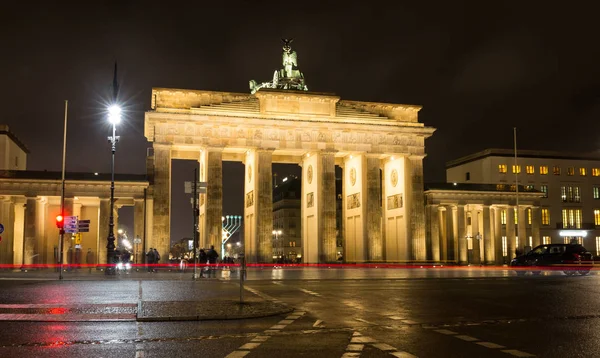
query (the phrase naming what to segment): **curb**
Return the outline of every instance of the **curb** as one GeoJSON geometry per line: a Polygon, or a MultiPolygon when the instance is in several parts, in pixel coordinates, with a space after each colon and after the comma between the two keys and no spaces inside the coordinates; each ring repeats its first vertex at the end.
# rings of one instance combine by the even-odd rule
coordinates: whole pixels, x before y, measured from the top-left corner
{"type": "Polygon", "coordinates": [[[198,321],[221,320],[230,320],[247,319],[267,317],[290,313],[295,309],[287,307],[279,310],[275,310],[267,313],[253,314],[242,315],[222,316],[204,316],[200,315],[186,316],[163,316],[141,317],[137,316],[136,321],[143,322],[177,321],[198,321]]]}

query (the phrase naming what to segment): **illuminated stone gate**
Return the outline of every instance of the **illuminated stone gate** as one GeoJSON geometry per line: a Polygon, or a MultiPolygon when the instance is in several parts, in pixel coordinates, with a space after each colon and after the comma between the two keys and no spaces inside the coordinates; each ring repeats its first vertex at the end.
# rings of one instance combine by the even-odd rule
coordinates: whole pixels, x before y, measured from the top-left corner
{"type": "Polygon", "coordinates": [[[223,191],[222,161],[237,161],[245,164],[244,243],[248,262],[272,262],[273,219],[272,200],[272,163],[292,163],[302,166],[302,231],[303,263],[336,262],[335,165],[343,169],[344,260],[348,262],[426,260],[422,161],[425,155],[424,142],[435,130],[418,122],[419,106],[342,100],[336,95],[303,91],[306,87],[301,73],[294,69],[296,58],[288,43],[284,47],[284,70],[276,71],[273,81],[258,85],[253,80],[250,84],[253,94],[160,88],[152,88],[151,110],[145,115],[145,137],[153,143],[154,153],[150,160],[153,203],[153,224],[148,245],[168,252],[170,236],[171,159],[190,159],[199,161],[200,181],[208,182],[207,193],[200,195],[200,246],[220,246],[223,191]]]}

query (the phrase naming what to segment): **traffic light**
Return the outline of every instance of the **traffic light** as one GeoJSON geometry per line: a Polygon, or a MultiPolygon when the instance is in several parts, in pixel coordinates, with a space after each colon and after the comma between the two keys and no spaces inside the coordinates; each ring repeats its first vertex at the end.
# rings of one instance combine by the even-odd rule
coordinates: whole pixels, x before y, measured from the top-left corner
{"type": "Polygon", "coordinates": [[[56,224],[57,228],[62,229],[63,229],[64,225],[64,217],[61,215],[57,215],[56,218],[56,224]]]}

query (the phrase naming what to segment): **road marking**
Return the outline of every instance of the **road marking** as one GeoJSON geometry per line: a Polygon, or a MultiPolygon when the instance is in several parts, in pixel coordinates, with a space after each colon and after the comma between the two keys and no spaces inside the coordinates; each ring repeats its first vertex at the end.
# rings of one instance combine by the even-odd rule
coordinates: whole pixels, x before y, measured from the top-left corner
{"type": "Polygon", "coordinates": [[[373,325],[377,325],[377,323],[375,323],[359,318],[355,318],[355,320],[369,324],[373,325]]]}
{"type": "Polygon", "coordinates": [[[443,329],[439,329],[437,330],[433,330],[436,332],[447,335],[454,335],[458,333],[450,330],[443,329]]]}
{"type": "Polygon", "coordinates": [[[372,344],[372,346],[379,349],[383,351],[396,351],[398,350],[394,347],[390,345],[383,343],[375,343],[377,344],[372,344]]]}
{"type": "Polygon", "coordinates": [[[400,322],[402,322],[409,325],[413,325],[418,324],[418,322],[411,320],[403,320],[400,322]]]}
{"type": "Polygon", "coordinates": [[[495,349],[499,349],[506,348],[505,346],[500,345],[490,342],[476,342],[476,344],[480,345],[487,348],[495,349]]]}
{"type": "Polygon", "coordinates": [[[362,336],[362,334],[358,332],[354,332],[353,335],[354,336],[362,336]]]}
{"type": "Polygon", "coordinates": [[[396,352],[390,352],[391,355],[398,358],[417,358],[417,356],[411,354],[406,352],[400,351],[396,352]]]}
{"type": "Polygon", "coordinates": [[[251,342],[264,342],[268,340],[271,336],[257,336],[251,340],[253,341],[251,342]]]}
{"type": "Polygon", "coordinates": [[[280,332],[280,330],[279,330],[267,329],[269,330],[265,330],[264,333],[267,334],[271,334],[280,332]]]}
{"type": "Polygon", "coordinates": [[[360,352],[345,352],[342,356],[342,358],[355,358],[360,357],[360,352]]]}
{"type": "Polygon", "coordinates": [[[466,335],[456,335],[452,337],[454,337],[468,342],[480,341],[477,338],[466,335]]]}
{"type": "Polygon", "coordinates": [[[135,358],[144,358],[145,354],[145,352],[143,348],[143,345],[139,344],[136,344],[135,358]]]}
{"type": "Polygon", "coordinates": [[[262,343],[260,342],[250,342],[252,343],[247,343],[239,347],[238,349],[243,350],[251,350],[257,347],[262,343]]]}
{"type": "Polygon", "coordinates": [[[286,326],[287,325],[282,325],[278,324],[276,325],[272,325],[274,326],[270,327],[270,330],[280,330],[285,328],[286,326]]]}
{"type": "Polygon", "coordinates": [[[278,322],[278,324],[282,324],[285,325],[293,323],[295,321],[292,319],[285,319],[278,322]]]}
{"type": "Polygon", "coordinates": [[[404,317],[396,316],[388,316],[388,318],[395,320],[402,320],[403,318],[404,317]]]}
{"type": "Polygon", "coordinates": [[[370,337],[366,336],[356,336],[351,338],[351,343],[373,343],[377,342],[376,340],[370,337]]]}
{"type": "Polygon", "coordinates": [[[235,351],[224,357],[227,358],[239,358],[244,357],[251,352],[249,351],[235,351]]]}
{"type": "Polygon", "coordinates": [[[510,350],[502,350],[502,352],[518,357],[534,357],[536,356],[519,350],[512,349],[510,350]]]}
{"type": "Polygon", "coordinates": [[[313,327],[321,328],[322,327],[321,324],[323,321],[321,320],[316,320],[316,321],[313,325],[313,327]]]}
{"type": "Polygon", "coordinates": [[[354,352],[362,351],[364,347],[364,345],[362,344],[348,344],[346,351],[356,351],[354,352]]]}

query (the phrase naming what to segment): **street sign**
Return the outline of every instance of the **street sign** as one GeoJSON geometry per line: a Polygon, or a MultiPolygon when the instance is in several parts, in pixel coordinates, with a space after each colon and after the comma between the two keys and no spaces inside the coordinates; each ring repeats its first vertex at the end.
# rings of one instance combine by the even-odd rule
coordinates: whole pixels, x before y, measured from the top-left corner
{"type": "Polygon", "coordinates": [[[65,233],[77,233],[78,229],[77,216],[65,216],[64,219],[64,229],[65,233]]]}
{"type": "Polygon", "coordinates": [[[89,232],[90,220],[78,220],[78,231],[81,232],[89,232]]]}
{"type": "Polygon", "coordinates": [[[4,227],[3,224],[0,224],[0,233],[1,235],[4,231],[4,227]]]}
{"type": "Polygon", "coordinates": [[[184,190],[186,194],[191,194],[192,192],[192,183],[191,181],[188,181],[184,182],[184,190]]]}
{"type": "Polygon", "coordinates": [[[75,239],[75,243],[76,245],[80,245],[81,244],[81,240],[82,238],[80,233],[78,233],[77,235],[76,233],[75,239]]]}

